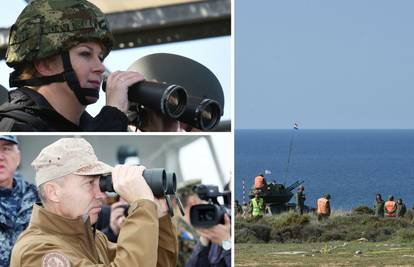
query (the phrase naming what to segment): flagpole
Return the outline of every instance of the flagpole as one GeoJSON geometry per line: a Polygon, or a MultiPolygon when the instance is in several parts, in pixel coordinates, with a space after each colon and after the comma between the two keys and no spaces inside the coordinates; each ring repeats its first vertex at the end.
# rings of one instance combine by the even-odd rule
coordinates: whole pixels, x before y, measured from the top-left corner
{"type": "Polygon", "coordinates": [[[290,141],[288,154],[288,158],[285,170],[285,174],[284,179],[286,182],[287,178],[289,169],[291,154],[292,153],[293,141],[295,131],[298,130],[298,124],[296,123],[294,123],[294,126],[292,130],[290,141]]]}
{"type": "Polygon", "coordinates": [[[242,181],[242,187],[243,197],[243,201],[242,202],[244,206],[245,202],[245,178],[243,178],[242,181]]]}

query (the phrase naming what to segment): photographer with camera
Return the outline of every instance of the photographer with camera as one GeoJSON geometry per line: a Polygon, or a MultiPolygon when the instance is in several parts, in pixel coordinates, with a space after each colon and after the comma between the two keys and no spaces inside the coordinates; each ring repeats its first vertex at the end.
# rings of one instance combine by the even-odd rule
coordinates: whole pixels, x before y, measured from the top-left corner
{"type": "Polygon", "coordinates": [[[136,166],[118,165],[114,168],[98,160],[91,145],[85,140],[81,138],[62,138],[43,149],[32,164],[36,171],[36,182],[43,205],[34,205],[29,227],[21,234],[12,251],[11,266],[101,266],[105,265],[118,266],[176,266],[177,250],[177,242],[174,227],[169,216],[166,215],[165,200],[157,199],[143,176],[144,167],[136,166]],[[119,234],[117,245],[108,241],[100,231],[96,231],[93,226],[97,220],[97,216],[106,197],[105,193],[101,192],[99,183],[100,175],[112,173],[112,181],[114,189],[130,206],[128,215],[119,234]]]}
{"type": "Polygon", "coordinates": [[[194,187],[193,191],[197,193],[203,204],[193,205],[190,210],[190,218],[192,226],[196,228],[196,231],[200,238],[189,259],[185,266],[188,267],[202,266],[211,267],[224,267],[231,266],[231,248],[232,244],[231,237],[231,222],[229,217],[230,211],[230,191],[219,192],[217,186],[211,186],[201,185],[194,187]],[[222,196],[224,200],[224,206],[220,205],[217,200],[218,196],[222,196]]]}

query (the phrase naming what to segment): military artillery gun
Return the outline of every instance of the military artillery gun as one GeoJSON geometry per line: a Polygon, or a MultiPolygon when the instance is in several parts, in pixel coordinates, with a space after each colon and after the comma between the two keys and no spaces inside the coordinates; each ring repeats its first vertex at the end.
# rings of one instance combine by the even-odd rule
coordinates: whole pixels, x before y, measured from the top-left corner
{"type": "MultiPolygon", "coordinates": [[[[277,182],[271,182],[266,185],[264,190],[260,191],[259,195],[263,198],[264,202],[269,208],[269,212],[272,214],[276,214],[294,208],[294,204],[289,203],[294,194],[295,193],[291,192],[305,182],[298,180],[286,188],[285,185],[276,183],[277,182]]],[[[249,195],[250,199],[255,197],[255,190],[253,186],[249,195]]]]}

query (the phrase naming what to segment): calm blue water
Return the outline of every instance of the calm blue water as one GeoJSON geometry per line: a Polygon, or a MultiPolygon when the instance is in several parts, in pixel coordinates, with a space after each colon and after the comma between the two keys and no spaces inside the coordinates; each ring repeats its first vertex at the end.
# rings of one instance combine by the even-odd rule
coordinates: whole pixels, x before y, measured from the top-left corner
{"type": "Polygon", "coordinates": [[[307,196],[306,204],[314,206],[317,198],[326,193],[330,193],[332,197],[331,203],[332,207],[347,210],[362,204],[372,206],[376,193],[381,193],[384,199],[391,193],[396,198],[401,197],[408,207],[412,207],[414,200],[414,130],[300,130],[293,132],[293,130],[235,130],[235,161],[236,169],[235,173],[236,181],[235,185],[236,197],[241,203],[242,199],[242,179],[246,178],[246,188],[251,186],[255,175],[263,173],[265,169],[271,170],[272,174],[267,177],[268,181],[274,179],[288,186],[296,180],[304,180],[305,192],[307,196]],[[284,174],[288,157],[289,143],[293,133],[293,145],[288,177],[284,180],[284,174]]]}

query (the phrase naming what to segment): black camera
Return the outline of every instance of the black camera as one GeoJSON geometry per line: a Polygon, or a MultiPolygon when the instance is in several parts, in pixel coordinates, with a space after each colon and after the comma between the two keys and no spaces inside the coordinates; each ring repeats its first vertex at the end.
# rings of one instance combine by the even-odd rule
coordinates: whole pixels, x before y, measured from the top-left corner
{"type": "MultiPolygon", "coordinates": [[[[153,193],[156,198],[164,197],[166,195],[171,194],[175,194],[176,188],[176,177],[175,173],[166,173],[165,169],[159,168],[154,169],[144,169],[143,176],[153,193]]],[[[99,184],[101,192],[115,192],[113,186],[111,173],[106,175],[101,175],[99,179],[99,184]]]]}
{"type": "Polygon", "coordinates": [[[231,218],[231,211],[230,207],[231,199],[231,195],[230,191],[219,192],[218,186],[210,185],[201,185],[193,187],[193,191],[198,194],[199,198],[209,202],[208,204],[201,204],[192,206],[190,210],[190,220],[191,224],[195,227],[202,228],[209,228],[214,226],[218,224],[224,224],[224,217],[226,213],[231,218]],[[224,205],[220,205],[217,199],[219,197],[223,197],[224,205]]]}

